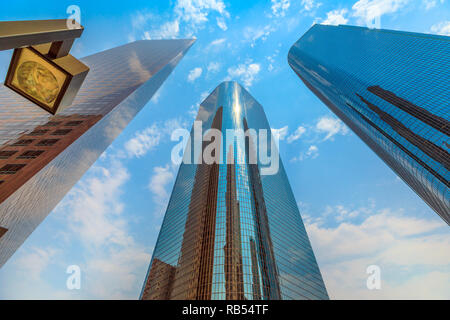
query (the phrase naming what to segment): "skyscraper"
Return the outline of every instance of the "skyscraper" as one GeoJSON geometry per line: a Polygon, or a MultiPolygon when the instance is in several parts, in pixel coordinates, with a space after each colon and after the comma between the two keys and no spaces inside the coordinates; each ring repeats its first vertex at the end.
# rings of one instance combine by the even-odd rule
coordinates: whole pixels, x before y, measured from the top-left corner
{"type": "Polygon", "coordinates": [[[190,299],[194,300],[251,299],[328,299],[327,292],[284,169],[279,157],[276,145],[269,143],[267,150],[271,156],[272,162],[257,156],[257,146],[271,138],[270,127],[262,107],[245,89],[235,82],[223,82],[201,104],[180,166],[141,294],[141,299],[190,299]],[[203,139],[199,148],[202,153],[195,153],[198,127],[207,135],[213,131],[222,133],[222,138],[203,139]],[[251,131],[268,134],[266,139],[249,134],[240,139],[238,134],[228,140],[228,131],[244,133],[251,131]],[[197,161],[208,149],[216,161],[197,161]],[[218,149],[210,150],[211,143],[217,143],[218,149]],[[266,171],[275,163],[278,170],[266,171]]]}
{"type": "Polygon", "coordinates": [[[450,224],[450,154],[450,123],[450,37],[386,30],[380,30],[349,26],[335,26],[315,25],[293,45],[289,52],[288,60],[291,67],[311,91],[317,96],[340,118],[380,157],[432,208],[440,215],[443,220],[450,224]]]}
{"type": "Polygon", "coordinates": [[[193,40],[153,40],[151,41],[139,41],[101,52],[82,59],[91,69],[73,104],[68,108],[53,116],[5,87],[0,86],[0,268],[15,251],[126,126],[149,100],[168,76],[193,43],[193,40]]]}

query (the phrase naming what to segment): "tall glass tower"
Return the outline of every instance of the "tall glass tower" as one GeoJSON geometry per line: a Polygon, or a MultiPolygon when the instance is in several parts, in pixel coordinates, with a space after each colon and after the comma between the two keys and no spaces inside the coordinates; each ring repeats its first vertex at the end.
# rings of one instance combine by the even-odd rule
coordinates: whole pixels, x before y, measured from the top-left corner
{"type": "Polygon", "coordinates": [[[150,41],[139,41],[101,52],[82,59],[84,63],[90,67],[90,71],[73,104],[58,114],[53,116],[4,86],[0,86],[0,268],[49,213],[149,100],[175,67],[193,43],[193,40],[152,40],[150,41]]]}
{"type": "MultiPolygon", "coordinates": [[[[262,107],[248,92],[235,82],[223,82],[201,104],[184,155],[184,160],[180,167],[141,294],[141,299],[243,300],[294,299],[328,299],[327,292],[284,169],[279,157],[277,147],[272,141],[270,127],[262,107]],[[212,151],[215,161],[195,161],[202,154],[194,153],[198,123],[203,132],[209,132],[213,129],[222,133],[222,140],[216,137],[209,140],[218,143],[220,151],[212,151]],[[267,154],[271,155],[272,163],[256,156],[258,145],[268,141],[267,154]],[[266,139],[249,134],[240,139],[238,134],[230,139],[224,137],[230,132],[245,132],[268,133],[266,139]],[[275,163],[276,171],[264,171],[275,163]]],[[[205,152],[211,144],[202,141],[199,149],[205,152]]]]}
{"type": "Polygon", "coordinates": [[[450,224],[450,157],[449,153],[450,147],[450,37],[442,36],[347,26],[335,26],[315,25],[293,45],[289,52],[288,60],[291,67],[311,91],[317,96],[340,118],[418,194],[424,201],[440,215],[443,220],[450,224]]]}

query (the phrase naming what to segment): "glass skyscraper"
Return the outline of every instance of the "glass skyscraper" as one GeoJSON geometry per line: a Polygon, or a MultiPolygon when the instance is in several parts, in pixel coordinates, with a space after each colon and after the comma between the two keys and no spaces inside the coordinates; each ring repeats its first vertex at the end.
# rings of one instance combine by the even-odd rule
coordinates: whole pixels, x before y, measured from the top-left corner
{"type": "MultiPolygon", "coordinates": [[[[267,145],[268,154],[273,155],[272,164],[256,156],[256,147],[264,141],[271,141],[270,127],[262,107],[245,89],[235,82],[223,82],[200,105],[196,121],[204,132],[213,129],[221,131],[224,139],[217,139],[221,151],[212,150],[216,162],[198,161],[199,153],[187,152],[195,149],[196,131],[194,126],[185,150],[183,162],[180,166],[141,294],[141,299],[237,300],[300,299],[328,299],[327,292],[290,186],[275,144],[267,145]],[[242,140],[236,136],[232,139],[225,138],[227,130],[249,132],[252,128],[256,132],[267,132],[267,139],[247,134],[242,140]],[[270,173],[264,172],[275,162],[279,168],[270,173]]],[[[210,144],[202,141],[200,149],[206,152],[210,144]]]]}
{"type": "Polygon", "coordinates": [[[288,60],[291,67],[311,91],[317,96],[340,118],[418,194],[424,201],[440,215],[443,220],[450,224],[450,157],[449,153],[450,147],[450,37],[397,31],[370,29],[360,27],[315,25],[298,40],[289,51],[288,60]]]}
{"type": "Polygon", "coordinates": [[[0,268],[7,260],[119,134],[149,100],[168,76],[193,43],[193,40],[153,40],[151,41],[139,41],[101,52],[82,59],[84,63],[90,67],[90,71],[73,104],[55,116],[50,114],[4,86],[0,86],[0,268]]]}

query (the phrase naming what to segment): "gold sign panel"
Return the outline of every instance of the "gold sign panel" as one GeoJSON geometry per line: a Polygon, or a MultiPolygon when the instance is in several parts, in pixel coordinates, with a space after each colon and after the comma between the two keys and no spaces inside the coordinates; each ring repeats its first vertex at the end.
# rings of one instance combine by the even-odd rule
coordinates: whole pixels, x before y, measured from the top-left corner
{"type": "Polygon", "coordinates": [[[63,110],[72,104],[90,69],[69,53],[75,39],[81,36],[84,29],[79,23],[76,28],[69,26],[66,19],[56,19],[51,20],[11,21],[0,21],[0,50],[15,49],[4,84],[19,94],[51,113],[55,114],[63,110]]]}
{"type": "Polygon", "coordinates": [[[10,86],[13,89],[34,102],[37,103],[50,111],[54,111],[55,106],[60,98],[61,91],[68,77],[66,73],[41,56],[41,55],[31,48],[18,49],[18,56],[15,61],[15,67],[12,71],[10,86]]]}
{"type": "Polygon", "coordinates": [[[51,43],[39,45],[29,47],[15,49],[5,82],[5,85],[44,109],[50,113],[55,114],[60,111],[71,105],[89,70],[83,63],[69,54],[59,58],[50,58],[51,43]]]}

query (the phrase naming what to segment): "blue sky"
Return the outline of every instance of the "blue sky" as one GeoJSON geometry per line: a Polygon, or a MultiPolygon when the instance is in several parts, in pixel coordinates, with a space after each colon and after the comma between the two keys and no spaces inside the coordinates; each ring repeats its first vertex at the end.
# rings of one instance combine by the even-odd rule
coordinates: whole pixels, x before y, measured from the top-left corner
{"type": "MultiPolygon", "coordinates": [[[[197,38],[196,42],[153,98],[0,271],[0,299],[55,298],[94,299],[114,298],[137,299],[144,278],[177,170],[171,163],[170,154],[175,143],[169,139],[172,129],[180,127],[190,128],[200,102],[223,80],[238,80],[263,105],[269,122],[280,134],[280,152],[331,298],[343,299],[348,298],[427,298],[450,299],[450,233],[447,225],[305,87],[287,64],[287,54],[291,45],[315,23],[366,25],[366,18],[372,16],[376,7],[381,14],[381,28],[450,35],[450,0],[358,0],[347,1],[303,0],[233,1],[221,0],[125,1],[102,1],[41,1],[39,6],[30,1],[9,1],[1,5],[0,20],[15,20],[65,18],[68,5],[77,4],[81,10],[81,22],[86,28],[82,38],[76,41],[72,54],[81,57],[139,39],[178,38],[197,38]],[[66,267],[79,264],[81,271],[81,290],[66,289],[66,267]],[[382,285],[381,290],[368,290],[366,268],[370,265],[380,265],[382,285]]],[[[0,79],[5,76],[11,52],[0,52],[0,79]]]]}

